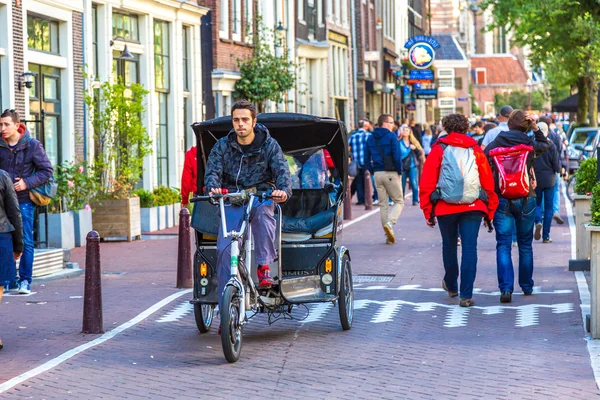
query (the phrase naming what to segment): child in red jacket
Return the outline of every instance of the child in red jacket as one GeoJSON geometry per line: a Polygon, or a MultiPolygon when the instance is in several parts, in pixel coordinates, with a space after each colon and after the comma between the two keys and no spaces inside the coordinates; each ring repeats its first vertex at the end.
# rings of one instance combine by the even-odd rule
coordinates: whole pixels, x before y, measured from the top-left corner
{"type": "Polygon", "coordinates": [[[442,287],[447,291],[450,297],[458,296],[458,284],[459,268],[457,252],[457,241],[460,233],[462,247],[462,257],[460,271],[460,306],[467,307],[474,305],[472,298],[473,287],[476,273],[477,257],[477,241],[482,219],[484,219],[484,225],[490,227],[495,211],[498,206],[498,197],[494,189],[494,180],[490,166],[485,155],[475,140],[467,135],[469,120],[461,114],[450,114],[443,119],[442,124],[446,131],[451,133],[436,141],[424,165],[420,186],[420,204],[428,226],[433,227],[437,217],[443,242],[442,247],[443,260],[445,271],[442,287]],[[465,149],[474,149],[466,153],[475,158],[481,191],[484,195],[467,204],[459,204],[447,202],[442,199],[432,202],[431,196],[438,190],[441,170],[444,153],[449,146],[465,149]]]}

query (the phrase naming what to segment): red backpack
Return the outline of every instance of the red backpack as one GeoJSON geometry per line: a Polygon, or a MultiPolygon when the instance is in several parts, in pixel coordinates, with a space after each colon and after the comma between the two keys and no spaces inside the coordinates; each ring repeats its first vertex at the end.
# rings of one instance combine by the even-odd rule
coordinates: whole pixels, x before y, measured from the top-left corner
{"type": "Polygon", "coordinates": [[[495,148],[489,151],[489,155],[494,161],[498,174],[499,189],[502,196],[508,199],[514,199],[526,197],[530,191],[530,184],[531,180],[527,166],[527,160],[529,153],[533,151],[533,147],[523,144],[516,146],[495,148]]]}

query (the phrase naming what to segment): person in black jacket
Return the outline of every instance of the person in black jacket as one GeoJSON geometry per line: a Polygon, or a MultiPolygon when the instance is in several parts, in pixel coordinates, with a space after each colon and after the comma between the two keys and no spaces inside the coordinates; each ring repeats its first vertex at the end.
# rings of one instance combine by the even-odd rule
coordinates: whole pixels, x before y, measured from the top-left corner
{"type": "MultiPolygon", "coordinates": [[[[551,143],[550,149],[539,157],[534,160],[534,167],[537,185],[535,189],[536,195],[536,203],[535,228],[534,237],[536,241],[543,237],[543,243],[551,243],[550,232],[553,215],[553,206],[557,176],[561,169],[558,150],[553,141],[549,140],[551,143]]],[[[548,136],[548,124],[539,121],[538,126],[543,133],[548,136]]]]}
{"type": "MultiPolygon", "coordinates": [[[[494,217],[494,226],[496,230],[497,250],[497,273],[501,295],[499,300],[503,303],[512,302],[512,294],[514,287],[514,271],[511,255],[513,226],[516,225],[519,254],[519,284],[525,295],[531,295],[533,291],[533,230],[536,206],[534,185],[534,180],[532,179],[528,196],[516,199],[507,199],[500,194],[497,168],[490,157],[496,187],[496,191],[499,195],[499,204],[494,217]]],[[[508,131],[501,132],[493,141],[486,146],[484,152],[489,157],[489,152],[495,148],[507,148],[523,144],[533,147],[534,152],[529,154],[526,167],[530,177],[534,177],[533,166],[534,155],[541,155],[549,149],[551,144],[541,130],[537,126],[533,117],[522,110],[513,110],[508,119],[508,131]],[[529,131],[534,131],[534,138],[527,135],[529,131]]]]}
{"type": "Polygon", "coordinates": [[[19,273],[18,290],[20,294],[29,294],[31,289],[34,255],[34,217],[35,205],[30,199],[29,191],[48,182],[53,175],[53,167],[41,143],[31,136],[25,125],[20,122],[19,114],[14,110],[5,110],[0,116],[0,126],[2,135],[0,139],[0,169],[4,170],[10,175],[18,200],[22,215],[24,247],[23,258],[19,266],[19,273]]]}
{"type": "MultiPolygon", "coordinates": [[[[5,287],[14,277],[16,268],[15,261],[19,259],[23,251],[22,227],[21,214],[16,193],[9,175],[4,171],[0,169],[0,301],[1,301],[5,287]]],[[[0,339],[0,350],[4,345],[0,339]]]]}

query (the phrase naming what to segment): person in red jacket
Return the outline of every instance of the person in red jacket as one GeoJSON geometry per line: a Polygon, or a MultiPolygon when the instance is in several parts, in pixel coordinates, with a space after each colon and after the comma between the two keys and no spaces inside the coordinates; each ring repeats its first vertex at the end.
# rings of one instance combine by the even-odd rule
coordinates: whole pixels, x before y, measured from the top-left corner
{"type": "MultiPolygon", "coordinates": [[[[443,127],[449,134],[436,141],[424,165],[420,186],[420,204],[429,227],[434,227],[436,217],[439,224],[442,240],[442,252],[445,275],[441,285],[451,298],[458,296],[458,284],[459,268],[457,252],[457,240],[460,234],[462,245],[462,255],[460,271],[460,306],[467,308],[475,304],[472,298],[477,262],[477,240],[482,218],[485,226],[491,229],[493,216],[498,205],[498,197],[494,189],[494,179],[487,158],[475,140],[467,135],[469,120],[461,114],[452,114],[445,117],[442,122],[443,127]],[[465,168],[460,168],[463,174],[467,173],[469,162],[474,157],[477,168],[471,167],[470,171],[478,173],[480,186],[479,195],[473,202],[460,204],[443,200],[444,193],[438,201],[432,201],[432,194],[435,199],[440,197],[440,176],[445,152],[454,150],[451,148],[472,149],[472,152],[456,151],[451,154],[462,156],[453,159],[457,161],[449,161],[450,157],[446,158],[444,167],[452,167],[451,162],[458,163],[465,168]]],[[[463,192],[463,187],[457,188],[460,196],[463,192]]]]}
{"type": "Polygon", "coordinates": [[[182,205],[186,206],[189,202],[190,192],[193,196],[196,192],[197,188],[197,162],[196,157],[197,153],[196,146],[193,146],[186,152],[182,176],[181,185],[181,191],[182,205]]]}

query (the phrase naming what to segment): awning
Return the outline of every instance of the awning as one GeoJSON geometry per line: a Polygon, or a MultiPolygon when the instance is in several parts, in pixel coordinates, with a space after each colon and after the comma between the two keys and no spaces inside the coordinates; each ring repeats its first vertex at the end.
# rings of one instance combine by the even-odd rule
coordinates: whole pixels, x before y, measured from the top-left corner
{"type": "MultiPolygon", "coordinates": [[[[557,103],[552,105],[552,112],[569,112],[576,113],[578,104],[578,94],[575,94],[565,99],[564,99],[557,103]]],[[[600,92],[598,98],[598,109],[600,112],[600,92]]]]}

